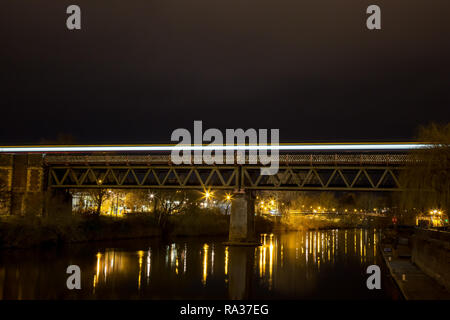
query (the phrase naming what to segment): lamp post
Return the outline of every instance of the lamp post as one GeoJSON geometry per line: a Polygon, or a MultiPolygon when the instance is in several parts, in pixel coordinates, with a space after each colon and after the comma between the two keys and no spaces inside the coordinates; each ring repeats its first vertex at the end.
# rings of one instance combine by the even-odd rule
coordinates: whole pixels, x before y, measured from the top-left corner
{"type": "Polygon", "coordinates": [[[227,216],[229,213],[229,209],[231,204],[232,196],[230,194],[226,194],[225,198],[227,203],[226,212],[227,216]]]}

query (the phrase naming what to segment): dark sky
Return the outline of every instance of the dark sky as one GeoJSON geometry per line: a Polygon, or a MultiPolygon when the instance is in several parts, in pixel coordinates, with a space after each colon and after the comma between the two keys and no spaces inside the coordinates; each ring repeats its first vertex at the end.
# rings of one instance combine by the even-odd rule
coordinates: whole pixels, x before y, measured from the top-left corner
{"type": "Polygon", "coordinates": [[[392,141],[413,139],[417,126],[432,121],[450,122],[450,0],[372,0],[120,0],[33,1],[1,0],[0,5],[0,76],[3,83],[0,88],[0,144],[37,143],[43,139],[52,140],[59,134],[73,135],[78,143],[169,143],[171,132],[180,127],[191,129],[195,120],[203,120],[205,128],[279,128],[282,142],[341,141],[392,141]],[[82,9],[82,31],[69,31],[66,27],[66,6],[77,3],[82,9]],[[382,12],[382,31],[369,31],[366,27],[366,7],[371,4],[380,5],[382,12]]]}

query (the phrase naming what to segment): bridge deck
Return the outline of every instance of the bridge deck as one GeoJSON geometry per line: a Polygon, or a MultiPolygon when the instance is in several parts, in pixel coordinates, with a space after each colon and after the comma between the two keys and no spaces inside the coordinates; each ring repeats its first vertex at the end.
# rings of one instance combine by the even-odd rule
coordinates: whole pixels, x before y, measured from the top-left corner
{"type": "MultiPolygon", "coordinates": [[[[374,165],[404,165],[410,161],[406,154],[362,154],[283,154],[279,155],[279,161],[280,165],[374,165]]],[[[58,164],[67,165],[73,165],[77,164],[88,165],[118,165],[122,164],[139,165],[164,164],[172,164],[170,155],[75,155],[47,155],[43,158],[47,165],[54,165],[58,164]]],[[[244,157],[235,156],[224,159],[226,164],[258,164],[258,157],[249,157],[248,155],[244,157]]],[[[191,164],[205,164],[201,158],[192,157],[191,164]]]]}

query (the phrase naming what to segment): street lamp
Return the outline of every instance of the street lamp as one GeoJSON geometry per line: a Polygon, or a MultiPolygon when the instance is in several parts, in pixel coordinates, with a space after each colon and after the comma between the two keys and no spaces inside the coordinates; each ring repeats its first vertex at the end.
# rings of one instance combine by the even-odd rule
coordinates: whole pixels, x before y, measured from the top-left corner
{"type": "Polygon", "coordinates": [[[204,194],[203,192],[203,197],[205,200],[204,205],[205,203],[205,207],[207,207],[209,200],[213,198],[214,195],[213,192],[209,191],[210,190],[205,190],[204,194]]]}
{"type": "Polygon", "coordinates": [[[229,210],[231,203],[232,198],[231,194],[226,193],[228,194],[225,195],[225,199],[227,203],[226,212],[227,216],[229,214],[229,210]]]}

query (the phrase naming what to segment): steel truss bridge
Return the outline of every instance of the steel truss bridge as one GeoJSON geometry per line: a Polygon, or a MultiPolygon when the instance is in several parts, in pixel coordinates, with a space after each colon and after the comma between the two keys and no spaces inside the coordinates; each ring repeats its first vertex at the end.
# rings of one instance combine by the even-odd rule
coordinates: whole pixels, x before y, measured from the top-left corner
{"type": "Polygon", "coordinates": [[[247,155],[245,159],[235,159],[232,165],[208,165],[202,162],[185,165],[176,165],[171,162],[169,155],[74,155],[46,154],[43,159],[47,178],[47,186],[51,188],[122,188],[200,189],[257,190],[300,190],[345,191],[402,191],[399,179],[400,173],[409,161],[406,153],[385,153],[381,154],[363,153],[337,153],[335,154],[282,154],[279,158],[279,172],[274,175],[260,175],[260,165],[252,164],[247,155]]]}

